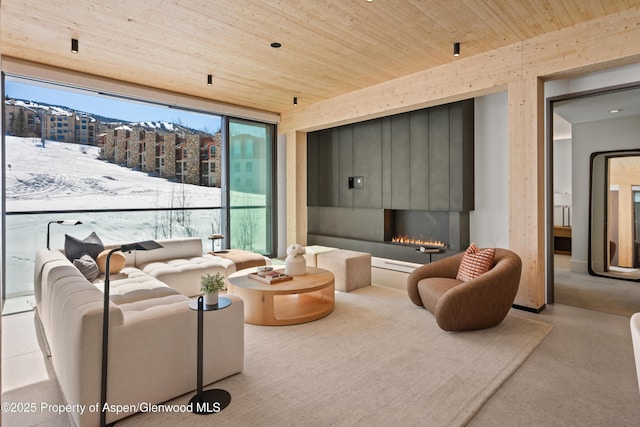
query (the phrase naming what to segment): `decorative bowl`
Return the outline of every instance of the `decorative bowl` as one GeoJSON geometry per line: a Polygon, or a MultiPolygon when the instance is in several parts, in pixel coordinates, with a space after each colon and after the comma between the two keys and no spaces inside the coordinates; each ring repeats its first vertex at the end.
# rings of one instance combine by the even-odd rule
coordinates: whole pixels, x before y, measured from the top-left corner
{"type": "Polygon", "coordinates": [[[257,272],[258,276],[263,277],[264,277],[273,270],[273,267],[269,266],[262,266],[257,268],[257,272]]]}

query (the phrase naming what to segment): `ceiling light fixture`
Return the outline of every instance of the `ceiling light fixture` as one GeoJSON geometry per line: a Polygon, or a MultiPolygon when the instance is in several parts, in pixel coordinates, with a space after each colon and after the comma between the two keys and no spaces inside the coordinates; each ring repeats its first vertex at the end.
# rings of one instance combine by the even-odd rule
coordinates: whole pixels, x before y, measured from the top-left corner
{"type": "Polygon", "coordinates": [[[212,86],[212,76],[210,73],[207,77],[207,84],[208,86],[212,86]]]}
{"type": "Polygon", "coordinates": [[[78,39],[72,38],[71,41],[71,52],[75,54],[77,54],[79,50],[79,44],[78,39]]]}
{"type": "Polygon", "coordinates": [[[296,106],[298,105],[298,99],[297,97],[293,97],[293,105],[296,106]]]}
{"type": "Polygon", "coordinates": [[[277,42],[273,42],[269,45],[273,48],[280,48],[282,46],[281,43],[277,42]]]}
{"type": "Polygon", "coordinates": [[[456,57],[460,56],[460,44],[459,42],[455,42],[453,46],[453,56],[456,57]]]}
{"type": "Polygon", "coordinates": [[[624,111],[620,108],[614,108],[616,109],[611,109],[610,112],[611,114],[615,114],[624,111]]]}

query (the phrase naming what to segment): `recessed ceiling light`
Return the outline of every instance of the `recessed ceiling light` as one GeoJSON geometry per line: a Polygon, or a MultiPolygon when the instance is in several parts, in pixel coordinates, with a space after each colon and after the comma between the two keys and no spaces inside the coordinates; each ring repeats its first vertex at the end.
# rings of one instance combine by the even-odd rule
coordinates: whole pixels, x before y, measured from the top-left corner
{"type": "Polygon", "coordinates": [[[273,42],[269,45],[273,48],[280,48],[282,46],[281,43],[277,42],[273,42]]]}
{"type": "Polygon", "coordinates": [[[620,108],[614,108],[616,109],[611,109],[610,112],[611,114],[615,114],[616,113],[622,112],[622,109],[620,108]]]}

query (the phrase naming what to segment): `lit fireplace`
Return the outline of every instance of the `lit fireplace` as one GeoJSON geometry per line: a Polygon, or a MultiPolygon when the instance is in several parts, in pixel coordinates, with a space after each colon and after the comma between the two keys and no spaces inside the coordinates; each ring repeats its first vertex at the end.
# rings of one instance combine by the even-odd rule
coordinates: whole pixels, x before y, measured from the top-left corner
{"type": "Polygon", "coordinates": [[[391,238],[391,242],[393,243],[411,245],[423,246],[429,248],[446,248],[448,245],[441,241],[425,240],[414,238],[407,236],[399,236],[391,238]]]}

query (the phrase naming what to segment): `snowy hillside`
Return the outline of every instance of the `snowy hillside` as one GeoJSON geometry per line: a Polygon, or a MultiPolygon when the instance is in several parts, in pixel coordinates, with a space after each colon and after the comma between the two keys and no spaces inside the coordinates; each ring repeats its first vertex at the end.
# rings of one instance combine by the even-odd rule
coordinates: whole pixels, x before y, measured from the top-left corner
{"type": "Polygon", "coordinates": [[[6,136],[6,196],[8,212],[29,211],[145,208],[170,207],[220,206],[220,189],[176,183],[98,159],[99,147],[47,141],[44,149],[38,139],[6,136]]]}

